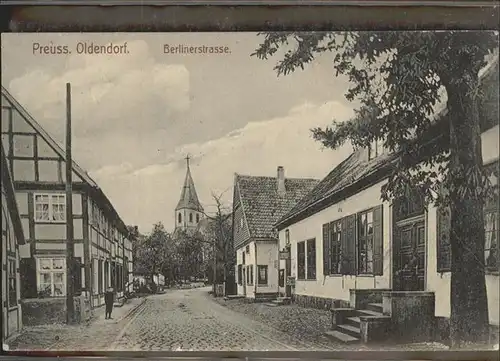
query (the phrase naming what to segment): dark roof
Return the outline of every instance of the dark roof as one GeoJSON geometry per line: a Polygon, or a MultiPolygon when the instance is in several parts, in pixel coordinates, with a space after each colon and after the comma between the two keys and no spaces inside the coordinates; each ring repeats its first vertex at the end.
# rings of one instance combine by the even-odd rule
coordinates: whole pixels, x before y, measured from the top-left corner
{"type": "MultiPolygon", "coordinates": [[[[13,225],[14,231],[16,238],[18,244],[25,244],[24,232],[18,208],[11,176],[7,160],[5,155],[4,150],[2,145],[0,145],[1,157],[1,187],[5,190],[6,204],[9,214],[11,220],[13,225]]],[[[7,225],[2,225],[2,228],[9,226],[7,225]]],[[[2,213],[5,209],[2,205],[2,213]]]]}
{"type": "Polygon", "coordinates": [[[191,175],[190,168],[188,162],[187,167],[186,175],[179,202],[178,203],[175,210],[184,209],[184,208],[191,209],[201,212],[203,212],[203,208],[199,201],[195,187],[194,182],[191,175]]]}
{"type": "MultiPolygon", "coordinates": [[[[90,176],[90,175],[73,160],[72,163],[72,167],[74,171],[83,181],[88,187],[90,195],[99,201],[100,204],[113,220],[116,225],[120,230],[128,235],[128,229],[116,210],[110,201],[99,186],[90,176]]],[[[34,129],[49,145],[61,158],[66,159],[66,152],[61,147],[29,113],[8,91],[2,84],[2,94],[6,99],[23,117],[34,129]]]]}
{"type": "MultiPolygon", "coordinates": [[[[297,221],[305,218],[329,206],[358,192],[365,187],[372,185],[386,178],[396,163],[399,154],[384,155],[368,161],[365,149],[358,149],[331,171],[315,188],[296,204],[293,208],[277,221],[276,226],[282,228],[297,221]]],[[[498,102],[498,57],[483,72],[481,76],[481,87],[484,93],[480,110],[481,127],[482,131],[488,130],[499,123],[498,102]]],[[[415,156],[415,161],[423,161],[429,155],[445,150],[449,143],[449,121],[447,109],[444,107],[437,113],[436,120],[418,140],[420,144],[419,154],[415,156]]]]}
{"type": "Polygon", "coordinates": [[[319,180],[313,179],[285,178],[285,187],[286,191],[284,195],[280,196],[277,191],[277,179],[274,177],[238,175],[237,173],[235,182],[238,189],[243,210],[249,229],[250,237],[255,238],[274,238],[273,233],[274,224],[285,214],[302,198],[318,184],[319,180]]]}

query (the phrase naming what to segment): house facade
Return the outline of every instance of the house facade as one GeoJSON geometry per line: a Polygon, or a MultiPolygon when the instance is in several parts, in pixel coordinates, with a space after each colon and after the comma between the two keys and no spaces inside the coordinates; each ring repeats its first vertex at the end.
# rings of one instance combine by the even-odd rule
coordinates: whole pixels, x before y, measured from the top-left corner
{"type": "MultiPolygon", "coordinates": [[[[11,171],[22,224],[27,243],[20,247],[20,271],[22,280],[21,299],[59,298],[64,297],[66,292],[66,233],[65,152],[8,91],[2,86],[2,142],[11,171]]],[[[85,171],[73,161],[72,168],[73,192],[72,196],[74,240],[74,273],[75,295],[84,295],[93,308],[104,304],[104,293],[107,287],[113,287],[118,297],[122,297],[126,283],[132,280],[132,246],[127,228],[109,200],[99,187],[85,171]]]]}
{"type": "Polygon", "coordinates": [[[5,344],[5,340],[17,332],[22,328],[22,310],[20,302],[20,292],[19,255],[19,246],[25,243],[24,235],[16,200],[10,172],[8,166],[7,160],[4,153],[3,147],[0,147],[1,155],[1,171],[2,175],[1,182],[2,197],[1,210],[2,246],[2,344],[5,344]]]}
{"type": "Polygon", "coordinates": [[[277,297],[279,290],[278,255],[278,238],[273,226],[275,222],[292,208],[295,203],[303,197],[317,184],[319,180],[309,179],[285,178],[283,166],[278,168],[276,177],[247,176],[236,174],[234,183],[233,198],[233,238],[236,255],[236,266],[235,270],[237,286],[237,294],[253,299],[260,298],[277,297]]]}
{"type": "MultiPolygon", "coordinates": [[[[375,142],[367,149],[358,149],[340,164],[285,216],[278,223],[280,250],[289,250],[292,259],[288,270],[285,261],[280,261],[280,268],[296,279],[292,294],[298,303],[334,308],[336,326],[333,335],[337,338],[348,341],[364,337],[363,332],[370,328],[371,321],[360,316],[379,316],[378,322],[384,322],[396,298],[411,298],[413,303],[421,305],[421,313],[413,310],[415,317],[425,318],[425,306],[432,315],[426,327],[431,328],[435,319],[447,323],[450,316],[450,285],[451,253],[449,241],[450,223],[448,213],[432,205],[424,206],[424,202],[416,193],[392,202],[381,201],[381,192],[397,158],[375,142]],[[358,301],[367,295],[373,299],[365,303],[358,301]],[[361,308],[362,313],[355,314],[351,309],[361,308]]],[[[498,61],[482,77],[482,89],[485,95],[481,108],[482,146],[483,164],[492,183],[498,185],[499,148],[498,77],[498,61]]],[[[499,227],[498,197],[487,200],[484,211],[486,238],[484,263],[490,323],[498,327],[499,321],[499,227]]],[[[437,130],[447,128],[446,111],[438,118],[429,147],[429,151],[448,143],[437,130]]]]}

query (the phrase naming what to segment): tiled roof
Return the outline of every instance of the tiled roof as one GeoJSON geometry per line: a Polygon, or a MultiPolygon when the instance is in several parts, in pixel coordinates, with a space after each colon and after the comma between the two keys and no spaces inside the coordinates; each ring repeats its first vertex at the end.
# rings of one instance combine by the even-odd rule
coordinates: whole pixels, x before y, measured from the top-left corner
{"type": "Polygon", "coordinates": [[[239,188],[240,197],[243,209],[250,233],[250,237],[257,238],[273,238],[273,232],[274,224],[297,203],[301,199],[319,183],[319,180],[313,179],[285,178],[285,187],[286,191],[283,196],[278,195],[277,188],[277,179],[274,177],[256,176],[236,175],[236,183],[239,188]]]}
{"type": "MultiPolygon", "coordinates": [[[[302,219],[318,211],[326,205],[318,206],[322,202],[326,203],[330,199],[337,201],[359,191],[365,184],[359,184],[377,173],[388,175],[390,167],[394,165],[398,155],[396,154],[380,156],[368,161],[365,149],[358,149],[336,167],[308,194],[296,204],[293,208],[277,221],[276,225],[284,225],[290,223],[290,219],[302,219]]],[[[480,73],[481,87],[487,96],[483,97],[480,109],[481,130],[484,131],[498,124],[498,56],[480,73]]],[[[417,140],[421,145],[421,153],[414,158],[422,160],[427,156],[442,151],[449,143],[449,125],[447,107],[437,109],[436,122],[417,140]]],[[[375,181],[381,180],[380,177],[374,177],[375,181]]]]}
{"type": "Polygon", "coordinates": [[[340,191],[359,180],[380,169],[391,164],[395,157],[388,155],[379,156],[371,160],[367,160],[366,152],[360,149],[353,153],[336,167],[309,193],[303,198],[288,212],[276,223],[279,223],[298,214],[314,204],[340,191]]]}

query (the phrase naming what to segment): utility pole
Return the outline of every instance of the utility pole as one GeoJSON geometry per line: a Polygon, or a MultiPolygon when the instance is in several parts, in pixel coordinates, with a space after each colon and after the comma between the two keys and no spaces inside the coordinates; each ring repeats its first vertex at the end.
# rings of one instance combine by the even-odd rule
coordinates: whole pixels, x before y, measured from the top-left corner
{"type": "Polygon", "coordinates": [[[66,268],[67,272],[66,279],[66,302],[67,314],[66,320],[69,325],[75,322],[74,311],[74,240],[72,200],[72,162],[71,127],[71,87],[70,83],[66,83],[66,106],[67,110],[66,125],[66,239],[66,268]]]}
{"type": "Polygon", "coordinates": [[[213,264],[213,289],[214,297],[218,296],[217,295],[216,293],[217,289],[217,251],[216,247],[217,237],[214,237],[213,250],[214,263],[213,264]]]}

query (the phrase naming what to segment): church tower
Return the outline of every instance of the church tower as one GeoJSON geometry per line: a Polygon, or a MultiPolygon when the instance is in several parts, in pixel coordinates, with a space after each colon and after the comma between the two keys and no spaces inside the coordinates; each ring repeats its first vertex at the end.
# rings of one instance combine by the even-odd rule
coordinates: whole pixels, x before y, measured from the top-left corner
{"type": "Polygon", "coordinates": [[[189,156],[186,157],[187,167],[184,184],[181,193],[180,199],[175,209],[175,231],[185,231],[189,233],[194,232],[197,228],[199,223],[203,218],[204,214],[204,210],[199,201],[192,176],[190,171],[189,156]]]}

